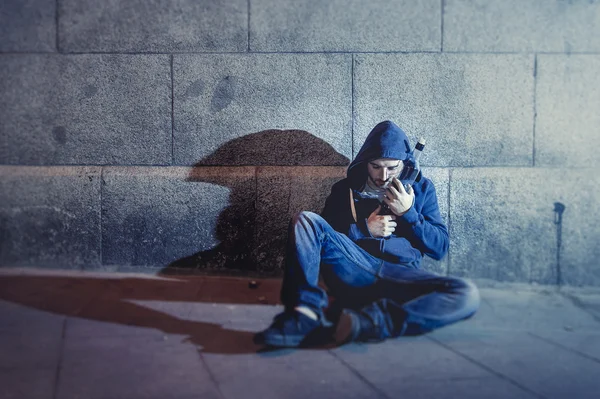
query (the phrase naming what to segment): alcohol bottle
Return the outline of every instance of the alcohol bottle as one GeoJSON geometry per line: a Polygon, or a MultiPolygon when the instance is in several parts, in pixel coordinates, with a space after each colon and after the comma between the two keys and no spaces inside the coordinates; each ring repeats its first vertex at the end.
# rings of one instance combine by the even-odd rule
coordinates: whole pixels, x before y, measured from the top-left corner
{"type": "Polygon", "coordinates": [[[406,170],[403,174],[403,176],[401,179],[405,189],[408,190],[408,185],[412,186],[415,182],[420,180],[421,169],[420,164],[420,158],[425,145],[425,138],[420,138],[414,149],[412,153],[413,155],[414,163],[407,163],[405,166],[406,170]]]}

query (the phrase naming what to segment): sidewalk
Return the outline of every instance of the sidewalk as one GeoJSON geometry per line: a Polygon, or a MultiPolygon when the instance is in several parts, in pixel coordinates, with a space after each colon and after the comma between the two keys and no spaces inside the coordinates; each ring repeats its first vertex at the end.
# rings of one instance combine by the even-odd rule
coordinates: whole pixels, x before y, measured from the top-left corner
{"type": "Polygon", "coordinates": [[[277,303],[280,279],[258,279],[258,288],[249,288],[249,278],[164,276],[14,269],[0,269],[0,399],[124,399],[261,398],[285,399],[352,398],[573,398],[600,398],[600,289],[539,287],[479,281],[483,301],[479,312],[471,319],[421,337],[401,338],[377,344],[352,344],[337,348],[266,351],[252,343],[253,334],[269,325],[273,316],[282,309],[277,303]]]}

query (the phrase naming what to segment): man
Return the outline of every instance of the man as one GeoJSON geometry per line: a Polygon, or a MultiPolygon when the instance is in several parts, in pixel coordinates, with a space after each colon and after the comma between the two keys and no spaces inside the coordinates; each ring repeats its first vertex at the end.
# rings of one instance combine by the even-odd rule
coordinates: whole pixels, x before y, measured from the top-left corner
{"type": "Polygon", "coordinates": [[[441,276],[419,269],[422,256],[427,255],[439,261],[447,253],[449,244],[448,232],[440,215],[435,188],[430,180],[424,177],[406,189],[399,179],[405,163],[413,160],[407,135],[391,121],[384,121],[375,126],[347,171],[347,177],[333,185],[321,216],[311,212],[300,212],[290,223],[281,298],[286,310],[277,316],[270,327],[256,335],[256,341],[270,346],[294,347],[313,343],[329,331],[338,344],[353,341],[376,341],[395,336],[421,334],[472,316],[479,306],[478,289],[469,281],[453,277],[441,276]],[[324,310],[328,305],[328,295],[318,284],[320,274],[335,302],[325,314],[324,310]]]}

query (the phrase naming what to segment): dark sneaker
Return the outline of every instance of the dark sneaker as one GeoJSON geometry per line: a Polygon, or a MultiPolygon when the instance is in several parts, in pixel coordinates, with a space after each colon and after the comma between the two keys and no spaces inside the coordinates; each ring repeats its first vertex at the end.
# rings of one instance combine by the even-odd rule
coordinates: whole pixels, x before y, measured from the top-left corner
{"type": "Polygon", "coordinates": [[[333,335],[334,342],[339,345],[355,341],[360,341],[364,342],[369,341],[377,342],[381,340],[378,326],[373,321],[366,313],[348,309],[344,309],[341,313],[333,335]]]}
{"type": "Polygon", "coordinates": [[[322,326],[321,322],[313,319],[297,311],[284,312],[276,316],[270,327],[254,336],[254,342],[258,344],[263,344],[276,347],[297,347],[302,344],[322,326]]]}

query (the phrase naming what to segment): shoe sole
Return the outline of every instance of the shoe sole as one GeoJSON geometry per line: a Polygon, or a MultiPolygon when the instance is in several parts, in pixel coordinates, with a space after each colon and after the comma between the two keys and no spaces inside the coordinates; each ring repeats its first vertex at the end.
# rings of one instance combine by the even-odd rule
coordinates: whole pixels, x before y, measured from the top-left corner
{"type": "Polygon", "coordinates": [[[333,336],[334,342],[338,345],[342,345],[351,341],[352,341],[353,325],[353,319],[351,315],[343,311],[338,322],[333,336]]]}

